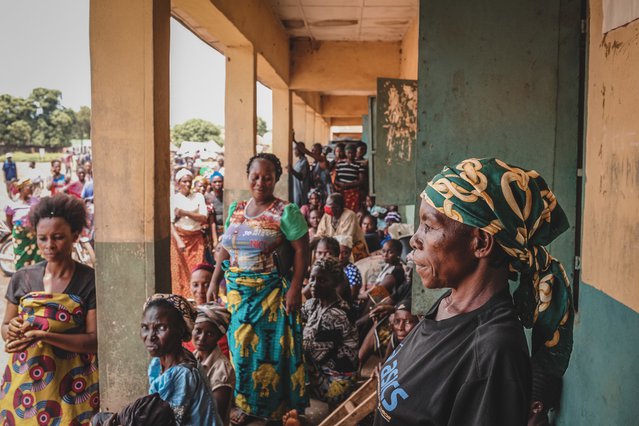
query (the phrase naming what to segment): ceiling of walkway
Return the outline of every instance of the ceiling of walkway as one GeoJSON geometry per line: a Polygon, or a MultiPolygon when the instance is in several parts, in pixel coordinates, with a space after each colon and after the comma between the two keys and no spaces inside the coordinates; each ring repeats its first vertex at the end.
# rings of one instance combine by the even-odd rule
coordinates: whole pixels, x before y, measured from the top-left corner
{"type": "Polygon", "coordinates": [[[290,37],[295,38],[317,40],[352,41],[397,41],[402,39],[413,19],[417,19],[418,9],[418,0],[270,0],[276,13],[290,37]]]}

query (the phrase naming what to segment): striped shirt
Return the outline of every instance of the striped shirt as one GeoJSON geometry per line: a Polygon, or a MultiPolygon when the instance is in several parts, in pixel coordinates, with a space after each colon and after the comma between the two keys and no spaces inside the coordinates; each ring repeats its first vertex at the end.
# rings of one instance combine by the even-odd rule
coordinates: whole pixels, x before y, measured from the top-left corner
{"type": "Polygon", "coordinates": [[[346,161],[342,161],[337,164],[336,169],[336,181],[342,183],[349,183],[357,181],[359,178],[359,174],[364,172],[363,167],[355,163],[349,163],[346,161]]]}

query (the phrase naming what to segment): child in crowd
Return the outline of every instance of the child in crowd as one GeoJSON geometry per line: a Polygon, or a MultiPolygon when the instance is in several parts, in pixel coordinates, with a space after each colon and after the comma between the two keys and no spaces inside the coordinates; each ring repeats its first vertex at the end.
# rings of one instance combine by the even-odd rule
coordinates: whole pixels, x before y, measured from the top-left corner
{"type": "Polygon", "coordinates": [[[365,235],[365,240],[368,248],[369,254],[378,251],[381,247],[379,234],[378,232],[377,221],[371,214],[367,213],[361,218],[360,225],[365,235]]]}
{"type": "Polygon", "coordinates": [[[308,215],[307,221],[309,226],[309,239],[312,240],[315,236],[319,224],[323,214],[323,212],[319,210],[311,210],[308,215]]]}
{"type": "Polygon", "coordinates": [[[400,260],[400,256],[403,248],[399,240],[390,239],[383,244],[382,249],[382,254],[385,265],[378,275],[376,280],[368,283],[364,286],[360,292],[360,299],[368,299],[368,294],[375,286],[382,286],[391,294],[397,290],[405,281],[405,273],[400,260]]]}
{"type": "MultiPolygon", "coordinates": [[[[337,259],[340,257],[340,245],[337,239],[330,237],[323,237],[313,242],[315,246],[313,253],[314,257],[313,260],[321,260],[330,257],[337,259]]],[[[350,287],[344,274],[338,285],[338,293],[342,299],[350,303],[351,299],[351,294],[350,287]]],[[[308,285],[303,288],[302,294],[307,299],[311,298],[311,292],[310,285],[308,285]]],[[[360,277],[360,284],[361,282],[361,275],[360,277]]]]}
{"type": "Polygon", "coordinates": [[[303,333],[303,344],[311,385],[307,388],[312,396],[328,403],[331,410],[350,395],[358,368],[358,344],[357,331],[348,318],[349,305],[337,295],[337,287],[343,276],[341,265],[337,258],[327,257],[315,262],[311,270],[310,283],[312,298],[306,301],[301,310],[302,321],[305,325],[303,333]]]}
{"type": "Polygon", "coordinates": [[[376,219],[377,223],[377,230],[383,231],[386,227],[386,223],[384,219],[387,212],[386,208],[376,205],[376,200],[375,196],[367,195],[365,199],[365,204],[367,212],[376,219]]]}
{"type": "Polygon", "coordinates": [[[350,290],[350,299],[353,303],[357,301],[362,284],[362,277],[360,272],[356,265],[351,262],[351,256],[353,243],[351,236],[336,236],[336,239],[339,243],[340,250],[339,255],[339,260],[347,279],[350,290]]]}
{"type": "Polygon", "coordinates": [[[198,306],[197,315],[192,333],[192,337],[195,348],[194,355],[201,364],[206,375],[217,406],[217,410],[226,425],[228,424],[232,397],[235,386],[235,372],[229,360],[222,352],[217,343],[226,333],[230,319],[230,312],[223,307],[211,302],[198,306]]]}
{"type": "MultiPolygon", "coordinates": [[[[207,263],[200,263],[192,270],[190,280],[190,286],[193,297],[192,303],[197,307],[207,304],[207,293],[214,269],[214,267],[207,263]]],[[[223,354],[227,357],[229,356],[229,349],[226,334],[223,334],[219,339],[218,344],[223,354]]],[[[191,342],[187,342],[183,346],[191,351],[195,351],[195,345],[191,342]]]]}
{"type": "Polygon", "coordinates": [[[392,327],[393,333],[387,347],[384,360],[389,357],[392,353],[406,337],[419,321],[417,316],[412,314],[409,299],[398,303],[395,307],[395,312],[390,318],[390,323],[392,327]]]}
{"type": "Polygon", "coordinates": [[[388,207],[388,211],[385,217],[386,228],[384,230],[384,237],[381,242],[382,245],[388,241],[392,238],[389,233],[389,228],[392,224],[397,223],[401,223],[401,216],[397,210],[398,207],[396,205],[392,205],[388,207]]]}
{"type": "Polygon", "coordinates": [[[195,305],[198,306],[206,304],[207,300],[207,293],[214,270],[213,266],[207,263],[200,263],[193,268],[190,279],[190,287],[195,305]]]}

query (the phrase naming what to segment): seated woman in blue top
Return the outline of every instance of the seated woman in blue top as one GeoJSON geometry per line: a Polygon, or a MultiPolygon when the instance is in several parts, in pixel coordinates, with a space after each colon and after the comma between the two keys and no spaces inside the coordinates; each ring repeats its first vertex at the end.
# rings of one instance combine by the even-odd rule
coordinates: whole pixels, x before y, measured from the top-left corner
{"type": "Polygon", "coordinates": [[[169,294],[157,294],[147,299],[141,323],[140,335],[149,353],[153,357],[149,365],[148,371],[150,394],[156,393],[172,407],[177,425],[222,425],[216,409],[215,401],[209,387],[207,378],[193,355],[182,347],[182,342],[190,340],[196,313],[187,300],[180,296],[169,294]]]}

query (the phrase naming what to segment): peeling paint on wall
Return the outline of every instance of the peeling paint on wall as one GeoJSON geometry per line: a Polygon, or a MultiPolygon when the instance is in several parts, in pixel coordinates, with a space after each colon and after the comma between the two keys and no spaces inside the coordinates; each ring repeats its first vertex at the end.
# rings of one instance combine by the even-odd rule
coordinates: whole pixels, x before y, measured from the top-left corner
{"type": "Polygon", "coordinates": [[[639,242],[639,124],[639,81],[637,71],[639,67],[639,20],[603,35],[600,30],[602,17],[601,0],[591,0],[590,40],[588,74],[587,126],[585,171],[586,181],[584,207],[583,246],[583,279],[635,311],[639,311],[639,288],[636,278],[639,274],[639,263],[635,260],[639,242]]]}

